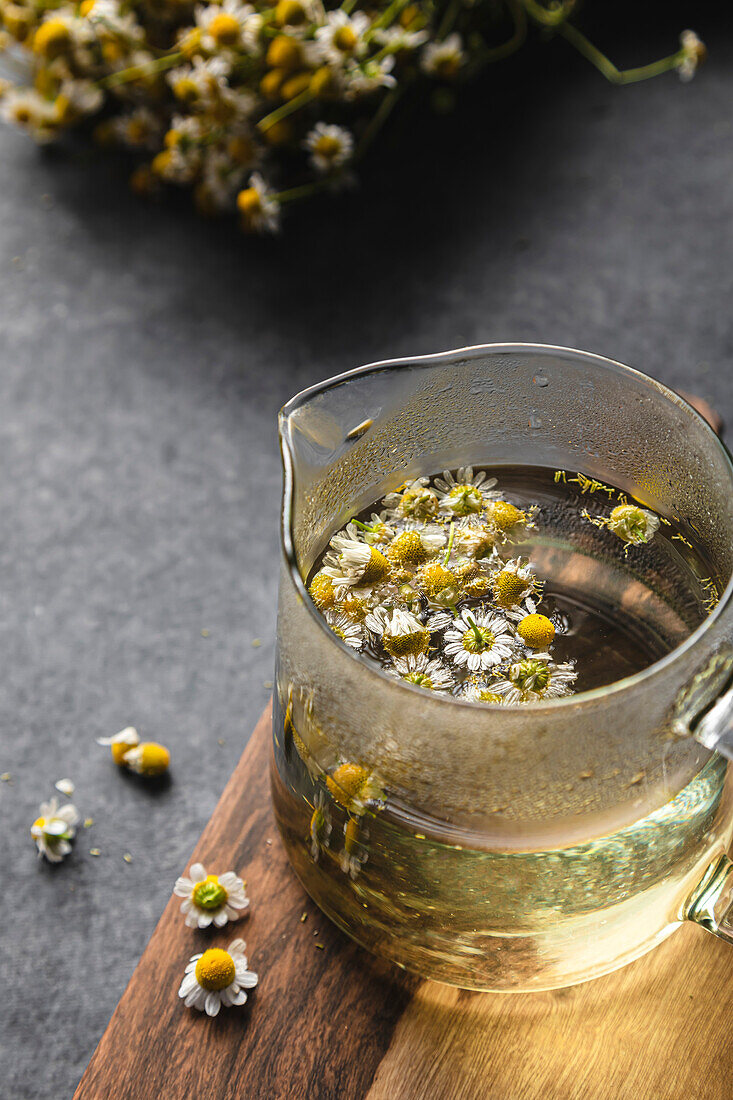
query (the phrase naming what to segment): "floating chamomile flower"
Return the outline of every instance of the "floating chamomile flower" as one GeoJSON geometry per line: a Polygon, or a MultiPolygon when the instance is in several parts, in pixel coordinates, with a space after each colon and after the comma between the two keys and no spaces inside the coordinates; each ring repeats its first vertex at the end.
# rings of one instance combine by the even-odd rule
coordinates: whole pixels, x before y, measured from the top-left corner
{"type": "Polygon", "coordinates": [[[441,510],[457,516],[464,516],[481,511],[485,504],[498,494],[490,492],[496,484],[496,478],[488,479],[486,473],[481,471],[475,474],[471,465],[463,468],[459,468],[455,477],[450,471],[444,471],[442,478],[435,478],[435,486],[441,492],[440,505],[441,510]]]}
{"type": "Polygon", "coordinates": [[[324,617],[329,629],[349,647],[355,649],[361,649],[363,645],[364,635],[361,623],[343,612],[325,612],[324,617]]]}
{"type": "Polygon", "coordinates": [[[504,697],[508,704],[528,703],[568,696],[572,693],[572,687],[577,675],[571,662],[557,664],[551,660],[547,654],[539,654],[530,658],[526,658],[510,666],[506,678],[492,685],[492,690],[504,697]]]}
{"type": "Polygon", "coordinates": [[[424,563],[446,545],[446,535],[442,528],[433,525],[420,528],[411,528],[400,533],[391,543],[386,551],[386,555],[389,561],[404,567],[415,568],[424,563]]]}
{"type": "Polygon", "coordinates": [[[524,510],[505,500],[497,500],[487,507],[487,518],[497,533],[497,537],[503,541],[521,536],[529,528],[534,527],[534,518],[538,510],[536,506],[524,510]]]}
{"type": "Polygon", "coordinates": [[[492,578],[492,590],[497,604],[504,609],[510,608],[520,603],[538,590],[538,585],[534,574],[527,563],[523,565],[521,557],[507,561],[494,574],[492,578]]]}
{"type": "Polygon", "coordinates": [[[430,634],[422,622],[411,612],[397,608],[391,609],[380,607],[366,616],[365,625],[370,631],[380,637],[385,650],[394,658],[420,654],[427,651],[430,641],[430,634]]]}
{"type": "Polygon", "coordinates": [[[390,544],[397,531],[386,522],[386,514],[379,515],[372,512],[368,522],[364,522],[354,519],[346,527],[346,535],[357,541],[362,541],[370,545],[390,544]]]}
{"type": "Polygon", "coordinates": [[[438,515],[439,507],[439,496],[429,485],[429,478],[421,477],[406,483],[401,489],[388,494],[383,501],[384,507],[390,511],[394,511],[402,518],[422,521],[431,519],[438,515]]]}
{"type": "Polygon", "coordinates": [[[459,666],[465,666],[474,673],[498,665],[514,656],[516,652],[517,644],[508,622],[491,611],[483,612],[473,609],[465,609],[455,627],[445,634],[445,654],[459,666]]]}
{"type": "Polygon", "coordinates": [[[183,899],[180,909],[185,917],[187,927],[204,929],[212,924],[216,927],[222,927],[229,921],[235,921],[241,918],[249,906],[243,880],[231,871],[219,876],[207,873],[205,867],[198,862],[191,866],[188,877],[178,877],[174,887],[174,895],[183,899]]]}
{"type": "Polygon", "coordinates": [[[50,862],[59,863],[71,850],[70,841],[74,838],[76,826],[81,816],[71,803],[59,807],[57,798],[54,797],[47,802],[41,803],[38,817],[31,827],[31,835],[35,841],[39,856],[44,856],[50,862]]]}
{"type": "Polygon", "coordinates": [[[506,705],[506,697],[501,695],[494,690],[493,684],[487,684],[472,678],[464,682],[460,698],[466,701],[497,705],[506,705]]]}
{"type": "Polygon", "coordinates": [[[385,580],[389,573],[390,567],[388,560],[378,549],[363,542],[337,535],[331,539],[329,552],[324,560],[323,572],[330,576],[335,582],[337,590],[353,586],[359,587],[372,585],[385,580]]]}
{"type": "Polygon", "coordinates": [[[656,532],[661,524],[659,518],[651,512],[635,505],[623,504],[613,508],[608,521],[608,527],[611,531],[625,542],[637,545],[648,542],[656,532]]]}
{"type": "Polygon", "coordinates": [[[553,642],[555,635],[555,626],[549,618],[541,614],[534,613],[527,615],[521,619],[517,627],[517,633],[529,648],[539,650],[546,650],[553,642]]]}
{"type": "Polygon", "coordinates": [[[376,777],[359,764],[345,762],[338,765],[326,779],[326,785],[334,800],[349,812],[358,816],[363,814],[368,807],[379,808],[384,800],[384,791],[376,777]]]}
{"type": "Polygon", "coordinates": [[[348,875],[354,881],[368,859],[368,852],[365,843],[368,838],[368,831],[358,818],[349,817],[344,826],[344,847],[339,860],[339,864],[343,873],[348,875]]]}
{"type": "Polygon", "coordinates": [[[135,728],[130,726],[125,728],[117,734],[109,738],[97,738],[96,743],[102,746],[110,747],[114,762],[118,765],[124,765],[124,758],[127,752],[139,744],[140,740],[138,732],[135,728]]]}
{"type": "Polygon", "coordinates": [[[315,575],[310,583],[308,590],[311,597],[314,603],[319,610],[323,612],[332,609],[336,599],[333,579],[322,571],[315,575]]]}
{"type": "Polygon", "coordinates": [[[322,791],[319,791],[310,820],[309,833],[311,855],[314,861],[318,863],[321,853],[328,849],[332,828],[330,812],[322,791]]]}
{"type": "Polygon", "coordinates": [[[455,604],[460,594],[460,585],[456,576],[452,571],[438,562],[433,562],[423,567],[415,577],[415,583],[418,588],[426,597],[431,606],[447,607],[455,604]]]}
{"type": "Polygon", "coordinates": [[[459,519],[455,528],[454,544],[460,552],[473,559],[481,559],[489,556],[493,550],[496,539],[496,532],[494,528],[481,521],[476,513],[459,519]]]}
{"type": "Polygon", "coordinates": [[[453,570],[460,585],[463,594],[470,598],[485,598],[491,591],[491,575],[481,567],[477,561],[472,560],[458,563],[453,570]]]}
{"type": "Polygon", "coordinates": [[[453,687],[455,680],[449,669],[438,660],[429,658],[424,654],[396,659],[388,671],[405,681],[426,689],[436,691],[448,691],[453,687]]]}
{"type": "Polygon", "coordinates": [[[248,970],[245,941],[235,938],[226,950],[214,948],[192,956],[185,969],[185,974],[179,990],[179,997],[183,999],[187,1007],[192,1007],[213,1017],[218,1014],[222,1005],[226,1007],[243,1005],[247,999],[246,990],[254,988],[258,982],[258,975],[248,970]]]}

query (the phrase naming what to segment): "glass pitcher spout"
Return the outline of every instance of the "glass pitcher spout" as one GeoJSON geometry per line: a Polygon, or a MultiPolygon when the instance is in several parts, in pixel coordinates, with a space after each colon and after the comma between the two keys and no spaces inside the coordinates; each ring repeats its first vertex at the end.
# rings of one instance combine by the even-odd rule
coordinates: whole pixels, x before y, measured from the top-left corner
{"type": "Polygon", "coordinates": [[[700,884],[688,900],[682,915],[684,919],[694,922],[725,941],[733,945],[733,862],[728,855],[722,853],[708,868],[700,884]]]}

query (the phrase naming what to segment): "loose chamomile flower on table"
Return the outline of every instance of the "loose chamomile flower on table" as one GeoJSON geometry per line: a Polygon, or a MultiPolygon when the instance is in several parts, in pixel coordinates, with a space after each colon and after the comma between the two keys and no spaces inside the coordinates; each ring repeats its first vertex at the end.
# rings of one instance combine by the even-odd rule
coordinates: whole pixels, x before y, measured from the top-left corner
{"type": "Polygon", "coordinates": [[[138,774],[149,777],[156,777],[167,771],[170,763],[170,751],[163,745],[156,742],[142,742],[124,754],[123,761],[125,767],[138,774]]]}
{"type": "Polygon", "coordinates": [[[40,804],[39,815],[31,827],[31,835],[35,841],[39,855],[54,863],[61,862],[71,850],[70,841],[74,838],[76,826],[81,816],[71,803],[59,807],[57,798],[53,797],[50,801],[40,804]]]}
{"type": "Polygon", "coordinates": [[[385,649],[393,658],[415,655],[426,652],[430,642],[430,634],[423,623],[411,612],[397,608],[392,609],[381,607],[369,613],[365,620],[365,627],[380,638],[385,649]]]}
{"type": "Polygon", "coordinates": [[[189,877],[179,877],[174,886],[174,895],[184,899],[180,908],[185,917],[187,927],[204,929],[212,924],[216,927],[222,927],[229,921],[235,921],[241,918],[249,906],[249,900],[246,894],[243,880],[231,871],[221,875],[207,874],[205,867],[198,862],[190,867],[189,877]]]}
{"type": "Polygon", "coordinates": [[[547,654],[538,654],[532,657],[524,659],[511,665],[505,678],[493,684],[491,690],[502,696],[508,704],[539,702],[548,699],[561,698],[572,694],[572,687],[577,675],[573,664],[569,662],[558,664],[552,661],[547,654]]]}
{"type": "Polygon", "coordinates": [[[380,808],[384,801],[384,791],[378,779],[361,765],[349,762],[341,762],[326,779],[326,785],[333,799],[351,814],[360,816],[369,808],[380,808]]]}
{"type": "Polygon", "coordinates": [[[120,766],[124,765],[124,758],[127,752],[138,745],[140,741],[139,733],[135,728],[130,726],[124,729],[114,736],[107,738],[97,738],[96,743],[102,746],[110,747],[114,762],[120,766]]]}
{"type": "Polygon", "coordinates": [[[192,956],[185,969],[185,974],[179,990],[179,997],[183,999],[186,1007],[192,1007],[213,1017],[218,1014],[222,1005],[226,1007],[243,1005],[247,999],[247,990],[256,987],[259,975],[247,969],[246,943],[240,939],[234,939],[227,949],[213,948],[192,956]]]}
{"type": "Polygon", "coordinates": [[[444,653],[458,666],[465,666],[473,672],[491,668],[513,657],[517,650],[517,643],[509,623],[502,617],[489,610],[483,612],[477,609],[464,609],[454,628],[445,633],[444,653]]]}
{"type": "Polygon", "coordinates": [[[683,82],[691,81],[700,65],[704,62],[707,56],[707,48],[694,31],[687,29],[680,34],[681,56],[677,66],[678,75],[683,82]]]}
{"type": "Polygon", "coordinates": [[[455,683],[453,675],[439,659],[431,659],[425,654],[418,655],[395,659],[392,665],[387,671],[407,682],[432,691],[449,691],[455,683]]]}
{"type": "Polygon", "coordinates": [[[353,137],[347,129],[338,125],[319,122],[308,133],[304,142],[305,148],[309,151],[311,164],[318,173],[325,174],[331,174],[343,166],[352,156],[354,145],[353,137]]]}
{"type": "Polygon", "coordinates": [[[466,516],[473,513],[479,513],[488,502],[499,494],[490,492],[496,484],[497,478],[488,479],[486,473],[480,470],[475,476],[472,466],[459,468],[455,477],[450,471],[444,471],[441,478],[435,478],[435,487],[441,492],[440,503],[441,510],[456,516],[466,516]]]}
{"type": "Polygon", "coordinates": [[[349,647],[357,650],[362,648],[364,641],[364,633],[361,623],[342,611],[326,611],[324,617],[329,629],[349,647]]]}
{"type": "Polygon", "coordinates": [[[384,498],[382,503],[387,510],[404,519],[412,519],[423,521],[432,519],[438,515],[440,503],[438,495],[429,485],[429,480],[426,476],[409,481],[399,489],[387,494],[384,498]]]}

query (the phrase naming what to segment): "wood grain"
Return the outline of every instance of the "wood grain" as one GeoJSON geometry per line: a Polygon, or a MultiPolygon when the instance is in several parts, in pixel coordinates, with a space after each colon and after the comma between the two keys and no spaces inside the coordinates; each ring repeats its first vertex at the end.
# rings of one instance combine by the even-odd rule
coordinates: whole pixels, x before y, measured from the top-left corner
{"type": "Polygon", "coordinates": [[[623,970],[589,984],[539,995],[471,994],[410,977],[371,958],[332,926],[306,897],[289,868],[271,813],[268,776],[270,716],[266,711],[192,856],[217,870],[236,868],[249,882],[252,914],[233,928],[248,941],[250,964],[260,975],[260,984],[245,1007],[224,1012],[214,1020],[185,1008],[176,993],[187,957],[211,943],[226,945],[235,933],[231,929],[208,936],[185,928],[175,898],[170,901],[77,1090],[75,1100],[395,1100],[687,1100],[729,1100],[733,1094],[733,1058],[729,1036],[733,1022],[733,949],[693,926],[683,928],[654,952],[623,970]]]}

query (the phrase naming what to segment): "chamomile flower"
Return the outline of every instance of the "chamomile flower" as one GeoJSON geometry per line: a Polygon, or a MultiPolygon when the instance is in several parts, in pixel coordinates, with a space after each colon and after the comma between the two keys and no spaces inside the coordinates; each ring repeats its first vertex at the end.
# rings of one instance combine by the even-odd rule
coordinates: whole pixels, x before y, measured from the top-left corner
{"type": "Polygon", "coordinates": [[[370,58],[359,63],[353,62],[349,63],[343,73],[344,87],[344,96],[348,101],[370,93],[380,88],[390,88],[395,87],[397,82],[392,73],[394,66],[394,58],[391,54],[380,58],[370,58]]]}
{"type": "Polygon", "coordinates": [[[608,527],[611,531],[625,542],[637,545],[648,543],[660,527],[660,519],[651,512],[636,505],[623,504],[613,508],[608,521],[608,527]]]}
{"type": "Polygon", "coordinates": [[[538,511],[537,507],[533,506],[527,509],[520,509],[509,501],[497,500],[489,504],[487,508],[487,519],[495,531],[497,540],[503,542],[519,538],[530,528],[534,526],[534,519],[538,511]]]}
{"type": "Polygon", "coordinates": [[[458,562],[454,567],[454,572],[460,586],[462,594],[470,598],[487,598],[491,591],[491,575],[488,569],[475,560],[469,560],[458,562]]]}
{"type": "Polygon", "coordinates": [[[397,24],[388,27],[376,29],[372,38],[393,53],[413,50],[424,44],[430,36],[426,30],[411,31],[397,24]]]}
{"type": "Polygon", "coordinates": [[[316,799],[310,821],[309,830],[310,849],[313,860],[317,863],[322,853],[328,849],[332,828],[330,812],[322,791],[320,791],[316,799]]]}
{"type": "Polygon", "coordinates": [[[368,851],[366,845],[368,838],[368,830],[358,818],[349,817],[344,826],[344,847],[339,859],[340,869],[353,880],[357,878],[363,866],[368,861],[368,851]]]}
{"type": "Polygon", "coordinates": [[[428,559],[444,547],[446,543],[446,535],[443,529],[437,526],[430,526],[407,529],[396,536],[389,546],[386,552],[387,559],[392,563],[409,569],[417,567],[426,563],[428,559]]]}
{"type": "Polygon", "coordinates": [[[492,690],[503,697],[508,705],[537,702],[549,699],[561,698],[572,694],[572,686],[577,676],[574,666],[571,662],[554,663],[547,654],[538,654],[522,660],[511,665],[505,678],[497,681],[492,686],[492,690]]]}
{"type": "Polygon", "coordinates": [[[456,549],[469,557],[476,559],[484,558],[490,555],[494,547],[497,538],[495,528],[481,519],[478,514],[471,514],[457,519],[455,525],[454,544],[456,549]]]}
{"type": "Polygon", "coordinates": [[[141,742],[126,752],[123,757],[123,764],[130,770],[140,775],[148,777],[156,777],[165,773],[168,769],[170,762],[170,751],[163,745],[156,742],[141,742]]]}
{"type": "Polygon", "coordinates": [[[472,466],[458,469],[456,477],[449,471],[444,471],[442,478],[435,478],[435,487],[441,492],[440,503],[441,510],[455,516],[464,516],[481,511],[484,507],[496,494],[490,492],[496,484],[496,478],[488,479],[486,474],[480,471],[474,475],[472,466]]]}
{"type": "Polygon", "coordinates": [[[387,522],[388,515],[384,512],[380,514],[372,513],[369,519],[365,522],[353,520],[347,525],[345,530],[346,536],[357,541],[363,541],[369,545],[374,545],[378,546],[391,543],[396,534],[396,529],[387,522]]]}
{"type": "Polygon", "coordinates": [[[383,500],[384,507],[402,518],[424,521],[432,519],[437,516],[440,504],[438,495],[429,485],[429,478],[421,477],[407,482],[401,488],[386,495],[383,500]]]}
{"type": "Polygon", "coordinates": [[[244,46],[248,52],[255,53],[263,22],[252,6],[239,0],[221,0],[221,3],[211,3],[197,5],[194,11],[195,23],[202,32],[201,43],[204,49],[212,52],[218,49],[244,46]]]}
{"type": "Polygon", "coordinates": [[[510,659],[516,654],[517,646],[516,640],[509,624],[504,618],[491,611],[482,612],[475,609],[463,609],[458,623],[445,634],[445,654],[458,666],[464,666],[473,672],[491,668],[510,659]]]}
{"type": "Polygon", "coordinates": [[[326,785],[333,799],[351,814],[360,816],[369,808],[380,808],[384,803],[384,790],[378,779],[363,766],[349,762],[341,762],[326,779],[326,785]]]}
{"type": "Polygon", "coordinates": [[[280,225],[280,205],[274,193],[268,186],[263,178],[258,172],[251,174],[248,187],[237,194],[237,206],[244,228],[255,233],[276,233],[280,225]]]}
{"type": "Polygon", "coordinates": [[[395,659],[389,672],[407,682],[431,691],[448,691],[454,686],[455,680],[449,669],[439,660],[430,658],[424,653],[416,656],[409,656],[395,659]]]}
{"type": "Polygon", "coordinates": [[[126,753],[140,743],[140,738],[138,732],[135,728],[130,726],[125,728],[117,734],[108,738],[96,738],[96,744],[106,747],[110,747],[114,762],[119,765],[123,765],[126,753]]]}
{"type": "Polygon", "coordinates": [[[170,70],[166,75],[166,79],[176,97],[186,104],[195,104],[200,107],[207,108],[214,107],[228,88],[227,79],[231,66],[229,60],[220,55],[205,59],[197,55],[189,63],[170,70]]]}
{"type": "Polygon", "coordinates": [[[492,576],[492,590],[497,604],[503,609],[509,609],[519,604],[537,592],[539,587],[535,575],[529,567],[528,563],[523,564],[521,558],[509,560],[501,565],[492,576]]]}
{"type": "Polygon", "coordinates": [[[323,572],[332,577],[338,589],[351,586],[369,586],[386,579],[390,570],[389,562],[377,548],[356,540],[337,535],[331,540],[329,552],[324,560],[323,572]]]}
{"type": "Polygon", "coordinates": [[[357,650],[362,648],[364,640],[364,635],[361,623],[343,612],[335,611],[327,611],[324,616],[330,630],[348,646],[357,650]]]}
{"type": "Polygon", "coordinates": [[[415,574],[414,582],[419,591],[426,597],[431,607],[446,607],[454,605],[460,596],[460,584],[454,572],[437,561],[426,564],[415,574]]]}
{"type": "Polygon", "coordinates": [[[185,917],[187,927],[204,929],[213,924],[217,928],[223,927],[227,922],[239,920],[249,907],[249,900],[246,894],[243,880],[231,871],[221,875],[207,874],[205,867],[200,863],[195,863],[190,868],[188,877],[178,877],[174,887],[174,895],[183,899],[180,908],[185,917]]]}
{"type": "Polygon", "coordinates": [[[319,121],[308,133],[304,142],[305,147],[310,153],[310,161],[315,170],[321,174],[330,174],[342,167],[352,156],[354,145],[353,138],[349,130],[334,124],[330,125],[319,121]]]}
{"type": "Polygon", "coordinates": [[[391,609],[380,607],[366,615],[365,623],[367,629],[379,637],[386,651],[394,658],[418,655],[427,651],[430,641],[430,634],[419,618],[409,611],[398,608],[391,609]]]}
{"type": "Polygon", "coordinates": [[[71,851],[71,841],[75,834],[75,828],[81,817],[74,806],[69,803],[60,807],[55,796],[47,802],[41,803],[38,816],[31,827],[31,835],[35,841],[39,856],[44,856],[49,862],[58,863],[71,851]]]}
{"type": "Polygon", "coordinates": [[[507,705],[506,695],[502,695],[495,691],[493,683],[486,683],[472,676],[463,683],[460,698],[466,701],[480,703],[496,705],[507,705]]]}
{"type": "Polygon", "coordinates": [[[349,15],[342,8],[326,13],[326,23],[316,30],[315,39],[324,60],[335,66],[344,65],[347,61],[363,56],[367,48],[365,37],[370,25],[369,17],[363,11],[349,15]]]}
{"type": "Polygon", "coordinates": [[[682,56],[677,65],[677,71],[680,78],[683,82],[689,82],[694,76],[698,68],[705,60],[707,56],[707,49],[694,31],[687,29],[680,34],[680,42],[682,49],[682,56]]]}
{"type": "Polygon", "coordinates": [[[184,977],[179,990],[179,997],[184,1000],[186,1007],[192,1007],[213,1017],[217,1015],[222,1007],[243,1005],[247,999],[247,990],[254,988],[258,982],[258,975],[248,970],[245,941],[236,938],[229,945],[228,949],[212,948],[202,953],[193,955],[186,967],[184,977]]]}
{"type": "Polygon", "coordinates": [[[536,650],[547,650],[554,640],[556,630],[552,621],[545,615],[535,613],[524,616],[520,621],[517,627],[517,634],[524,642],[527,647],[536,650]]]}
{"type": "Polygon", "coordinates": [[[427,44],[421,54],[420,63],[422,70],[428,75],[444,79],[453,79],[465,63],[466,58],[461,37],[457,32],[448,35],[441,41],[427,44]]]}
{"type": "Polygon", "coordinates": [[[6,93],[0,102],[0,119],[29,130],[37,141],[41,142],[49,140],[54,136],[58,119],[54,105],[32,89],[26,90],[14,90],[6,93]]]}

